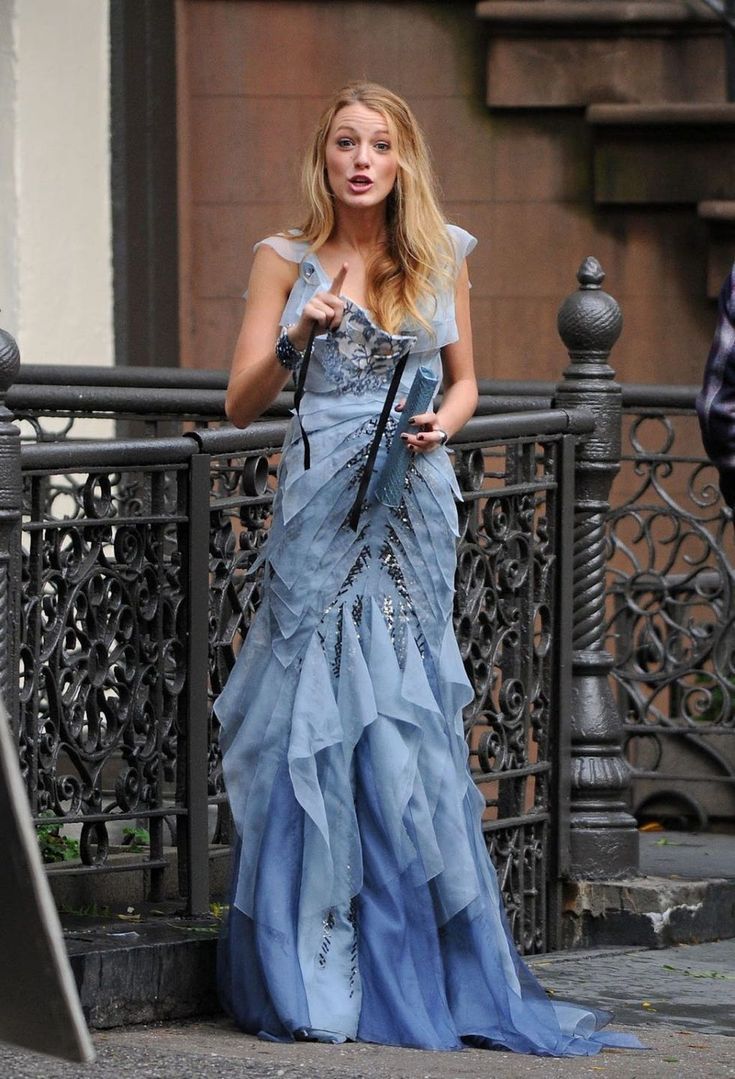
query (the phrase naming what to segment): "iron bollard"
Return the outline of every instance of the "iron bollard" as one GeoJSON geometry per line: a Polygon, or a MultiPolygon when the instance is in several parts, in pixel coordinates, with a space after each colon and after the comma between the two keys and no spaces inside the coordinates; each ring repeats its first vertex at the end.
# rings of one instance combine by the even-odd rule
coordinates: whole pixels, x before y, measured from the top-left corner
{"type": "Polygon", "coordinates": [[[638,873],[638,835],[635,821],[626,806],[631,774],[622,749],[623,729],[609,677],[614,660],[604,646],[607,502],[614,477],[620,469],[622,394],[607,359],[622,330],[622,316],[617,302],[600,288],[605,275],[597,259],[587,257],[577,274],[580,287],[563,301],[558,314],[558,331],[572,359],[556,389],[555,406],[568,410],[584,406],[598,418],[594,433],[578,443],[575,459],[572,692],[570,725],[571,737],[570,877],[589,880],[627,877],[638,873]]]}
{"type": "Polygon", "coordinates": [[[0,691],[13,730],[17,732],[19,699],[20,588],[21,578],[21,525],[22,497],[20,451],[20,433],[5,403],[5,398],[18,373],[20,365],[19,349],[13,337],[0,328],[0,691]]]}

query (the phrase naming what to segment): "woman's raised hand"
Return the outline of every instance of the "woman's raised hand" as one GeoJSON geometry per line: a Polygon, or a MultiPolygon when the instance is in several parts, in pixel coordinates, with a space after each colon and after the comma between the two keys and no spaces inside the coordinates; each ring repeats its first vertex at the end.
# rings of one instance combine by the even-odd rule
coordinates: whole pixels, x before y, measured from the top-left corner
{"type": "Polygon", "coordinates": [[[344,263],[334,278],[328,290],[315,293],[307,303],[298,322],[289,331],[289,337],[296,348],[301,350],[305,348],[314,322],[322,330],[334,329],[341,323],[346,305],[339,296],[348,270],[348,264],[344,263]]]}

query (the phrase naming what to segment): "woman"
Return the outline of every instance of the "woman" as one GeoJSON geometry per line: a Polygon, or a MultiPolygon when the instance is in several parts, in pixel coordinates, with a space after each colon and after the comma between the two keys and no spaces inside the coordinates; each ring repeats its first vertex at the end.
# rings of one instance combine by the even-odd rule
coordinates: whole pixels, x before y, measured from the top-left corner
{"type": "Polygon", "coordinates": [[[458,489],[444,444],[472,416],[476,403],[465,257],[476,241],[440,216],[422,134],[404,101],[373,84],[353,84],[334,96],[317,129],[304,168],[309,211],[302,229],[258,244],[225,406],[230,420],[243,427],[262,412],[302,363],[313,327],[317,333],[301,400],[282,459],[265,562],[263,598],[236,666],[218,703],[228,794],[239,835],[230,922],[221,953],[221,987],[226,1006],[242,1029],[271,1038],[350,1039],[451,1050],[468,1043],[542,1054],[590,1054],[605,1044],[633,1044],[622,1036],[596,1034],[596,1016],[578,1007],[551,1004],[517,955],[505,926],[495,875],[479,827],[484,802],[469,775],[461,712],[473,696],[451,627],[458,489]],[[391,389],[404,398],[420,365],[444,377],[441,407],[413,416],[404,440],[411,459],[398,507],[385,506],[374,493],[396,422],[386,416],[391,389]]]}

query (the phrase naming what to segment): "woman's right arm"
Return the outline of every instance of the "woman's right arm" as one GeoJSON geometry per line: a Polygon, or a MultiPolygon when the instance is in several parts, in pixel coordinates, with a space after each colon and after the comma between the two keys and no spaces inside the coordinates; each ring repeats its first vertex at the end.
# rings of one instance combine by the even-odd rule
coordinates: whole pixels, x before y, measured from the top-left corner
{"type": "MultiPolygon", "coordinates": [[[[280,330],[280,317],[298,274],[298,266],[282,258],[272,248],[263,245],[256,253],[249,281],[247,305],[232,364],[225,404],[226,416],[237,427],[245,427],[266,410],[287,382],[290,372],[282,366],[275,354],[276,341],[280,330]]],[[[298,322],[287,331],[294,348],[301,351],[305,349],[313,322],[324,328],[335,328],[344,315],[344,304],[339,295],[348,267],[344,263],[328,290],[318,292],[305,304],[298,322]]]]}
{"type": "Polygon", "coordinates": [[[276,358],[275,347],[279,329],[279,319],[298,274],[298,265],[282,258],[271,248],[264,245],[257,250],[249,279],[246,308],[232,363],[225,404],[226,416],[237,427],[245,427],[265,411],[284,387],[290,374],[276,358]]]}

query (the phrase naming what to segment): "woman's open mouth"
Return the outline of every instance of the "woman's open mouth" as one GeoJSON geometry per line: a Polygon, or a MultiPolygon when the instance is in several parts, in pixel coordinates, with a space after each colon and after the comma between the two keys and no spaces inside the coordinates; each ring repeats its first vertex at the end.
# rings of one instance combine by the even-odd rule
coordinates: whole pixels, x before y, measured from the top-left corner
{"type": "Polygon", "coordinates": [[[367,191],[373,186],[373,182],[369,177],[361,175],[356,175],[349,178],[348,182],[352,190],[359,192],[367,191]]]}

